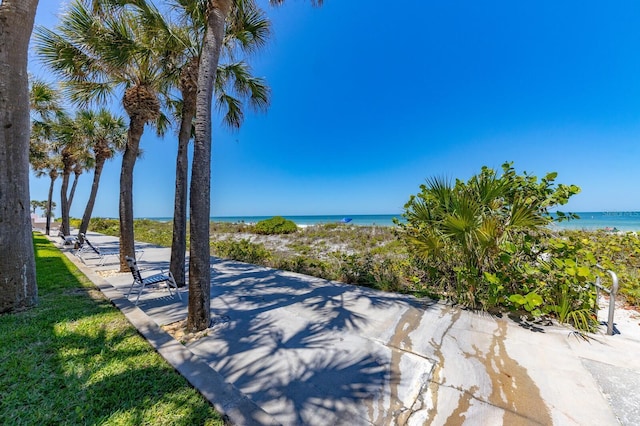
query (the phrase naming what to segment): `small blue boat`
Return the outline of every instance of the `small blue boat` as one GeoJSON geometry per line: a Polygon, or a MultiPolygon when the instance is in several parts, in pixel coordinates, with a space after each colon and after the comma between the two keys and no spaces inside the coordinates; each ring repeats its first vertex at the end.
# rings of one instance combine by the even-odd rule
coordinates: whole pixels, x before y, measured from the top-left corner
{"type": "Polygon", "coordinates": [[[342,218],[340,222],[343,223],[348,223],[352,221],[352,218],[348,217],[343,217],[345,218],[342,218]]]}

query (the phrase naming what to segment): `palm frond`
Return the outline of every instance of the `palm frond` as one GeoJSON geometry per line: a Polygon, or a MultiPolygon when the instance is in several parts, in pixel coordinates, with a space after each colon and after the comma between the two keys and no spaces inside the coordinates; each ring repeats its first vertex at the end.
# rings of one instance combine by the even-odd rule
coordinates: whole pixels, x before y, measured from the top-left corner
{"type": "Polygon", "coordinates": [[[244,117],[241,101],[223,92],[218,92],[216,95],[216,105],[219,110],[224,112],[223,119],[223,123],[228,127],[234,129],[241,127],[244,117]]]}
{"type": "Polygon", "coordinates": [[[94,103],[97,104],[104,104],[114,92],[114,87],[112,83],[108,81],[104,82],[86,81],[78,81],[70,80],[62,83],[62,89],[66,96],[74,103],[84,108],[94,103]]]}
{"type": "Polygon", "coordinates": [[[247,53],[251,53],[266,45],[267,40],[271,33],[271,24],[263,10],[258,7],[254,2],[236,2],[233,7],[227,22],[223,44],[228,55],[233,58],[235,48],[247,53]]]}

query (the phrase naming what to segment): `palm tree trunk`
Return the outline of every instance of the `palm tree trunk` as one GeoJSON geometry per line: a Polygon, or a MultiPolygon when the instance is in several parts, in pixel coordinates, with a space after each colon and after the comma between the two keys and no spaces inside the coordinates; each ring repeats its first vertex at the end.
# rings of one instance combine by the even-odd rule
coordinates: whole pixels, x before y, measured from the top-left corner
{"type": "Polygon", "coordinates": [[[178,141],[178,149],[176,163],[176,175],[174,209],[172,245],[171,253],[170,270],[175,279],[178,286],[182,287],[186,284],[185,275],[185,254],[187,247],[186,243],[187,233],[187,203],[188,161],[187,150],[189,141],[191,137],[193,116],[195,115],[195,102],[190,101],[183,93],[184,104],[183,108],[178,141]]]}
{"type": "Polygon", "coordinates": [[[135,258],[135,251],[133,201],[133,171],[138,154],[139,148],[139,143],[144,130],[145,121],[134,115],[130,119],[127,144],[122,160],[120,179],[119,215],[120,227],[120,272],[126,272],[129,270],[125,257],[127,256],[135,258]]]}
{"type": "Polygon", "coordinates": [[[74,174],[74,178],[70,192],[68,200],[68,210],[70,211],[71,206],[73,201],[76,188],[79,177],[79,174],[75,173],[74,174]]]}
{"type": "Polygon", "coordinates": [[[96,156],[96,160],[92,185],[89,197],[82,219],[79,230],[79,237],[83,243],[81,235],[86,234],[89,224],[97,195],[101,175],[106,159],[100,156],[96,156]]]}
{"type": "Polygon", "coordinates": [[[203,330],[209,327],[210,319],[210,220],[210,184],[211,146],[211,125],[213,86],[218,64],[224,32],[225,21],[230,11],[231,0],[210,0],[208,17],[198,75],[198,89],[196,109],[194,155],[190,193],[190,204],[191,208],[190,223],[191,234],[190,239],[189,293],[187,329],[191,331],[203,330]]]}
{"type": "Polygon", "coordinates": [[[0,249],[0,314],[30,307],[37,303],[37,288],[34,250],[29,207],[30,203],[29,182],[29,149],[30,131],[29,98],[27,71],[28,45],[33,26],[38,0],[3,0],[0,4],[0,239],[2,243],[0,249]]]}
{"type": "Polygon", "coordinates": [[[50,185],[48,193],[47,206],[47,211],[45,212],[46,216],[46,235],[50,235],[51,216],[52,210],[52,205],[54,185],[55,181],[57,177],[57,173],[55,174],[50,174],[50,185]]]}
{"type": "Polygon", "coordinates": [[[70,235],[69,218],[69,207],[68,200],[67,196],[70,173],[65,170],[62,177],[62,182],[60,196],[61,194],[61,210],[62,220],[61,229],[62,233],[66,236],[70,235]]]}

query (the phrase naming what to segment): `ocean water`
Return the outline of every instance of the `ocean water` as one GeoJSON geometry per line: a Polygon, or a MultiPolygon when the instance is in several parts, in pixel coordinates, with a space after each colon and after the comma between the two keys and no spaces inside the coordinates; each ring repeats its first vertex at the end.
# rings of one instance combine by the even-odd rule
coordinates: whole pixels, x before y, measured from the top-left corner
{"type": "MultiPolygon", "coordinates": [[[[579,212],[580,219],[551,224],[552,229],[572,229],[595,230],[602,229],[626,231],[640,231],[640,212],[579,212]]],[[[401,214],[384,214],[382,215],[326,215],[304,216],[283,216],[299,225],[308,225],[334,223],[341,223],[346,217],[351,219],[348,223],[355,225],[366,225],[393,226],[393,217],[402,220],[401,214]]],[[[238,223],[236,222],[253,223],[272,217],[270,216],[229,216],[227,217],[211,217],[211,221],[238,223]]],[[[163,221],[172,221],[171,217],[148,218],[163,221]]]]}
{"type": "Polygon", "coordinates": [[[640,212],[577,212],[580,219],[551,224],[553,229],[571,229],[594,230],[603,230],[636,231],[640,231],[640,212]]]}
{"type": "MultiPolygon", "coordinates": [[[[309,225],[335,223],[343,223],[348,219],[352,219],[347,223],[355,225],[367,225],[392,226],[394,217],[401,219],[401,214],[389,214],[385,215],[326,215],[304,216],[290,216],[284,215],[283,217],[292,221],[298,225],[309,225]]],[[[255,223],[261,220],[270,218],[272,216],[238,216],[236,217],[212,217],[211,221],[232,222],[236,222],[255,223]]]]}
{"type": "MultiPolygon", "coordinates": [[[[381,215],[305,215],[301,216],[289,215],[282,215],[287,219],[291,220],[298,225],[308,225],[337,223],[347,223],[355,225],[366,225],[389,226],[393,226],[393,218],[401,219],[401,214],[385,214],[381,215]]],[[[226,216],[222,217],[211,217],[210,220],[217,222],[242,223],[252,224],[272,217],[274,216],[226,216]]],[[[168,222],[172,220],[172,217],[148,217],[147,219],[168,222]]]]}

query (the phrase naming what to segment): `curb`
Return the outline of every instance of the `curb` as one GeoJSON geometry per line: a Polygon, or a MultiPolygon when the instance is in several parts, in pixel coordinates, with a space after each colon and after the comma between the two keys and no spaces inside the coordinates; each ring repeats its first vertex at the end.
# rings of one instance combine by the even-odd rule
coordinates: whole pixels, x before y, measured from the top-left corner
{"type": "Polygon", "coordinates": [[[62,251],[67,257],[111,302],[166,361],[171,365],[195,388],[204,396],[225,419],[226,423],[241,426],[280,425],[275,419],[234,386],[226,382],[222,376],[205,362],[177,341],[160,327],[121,293],[105,280],[79,261],[70,251],[62,251]]]}

